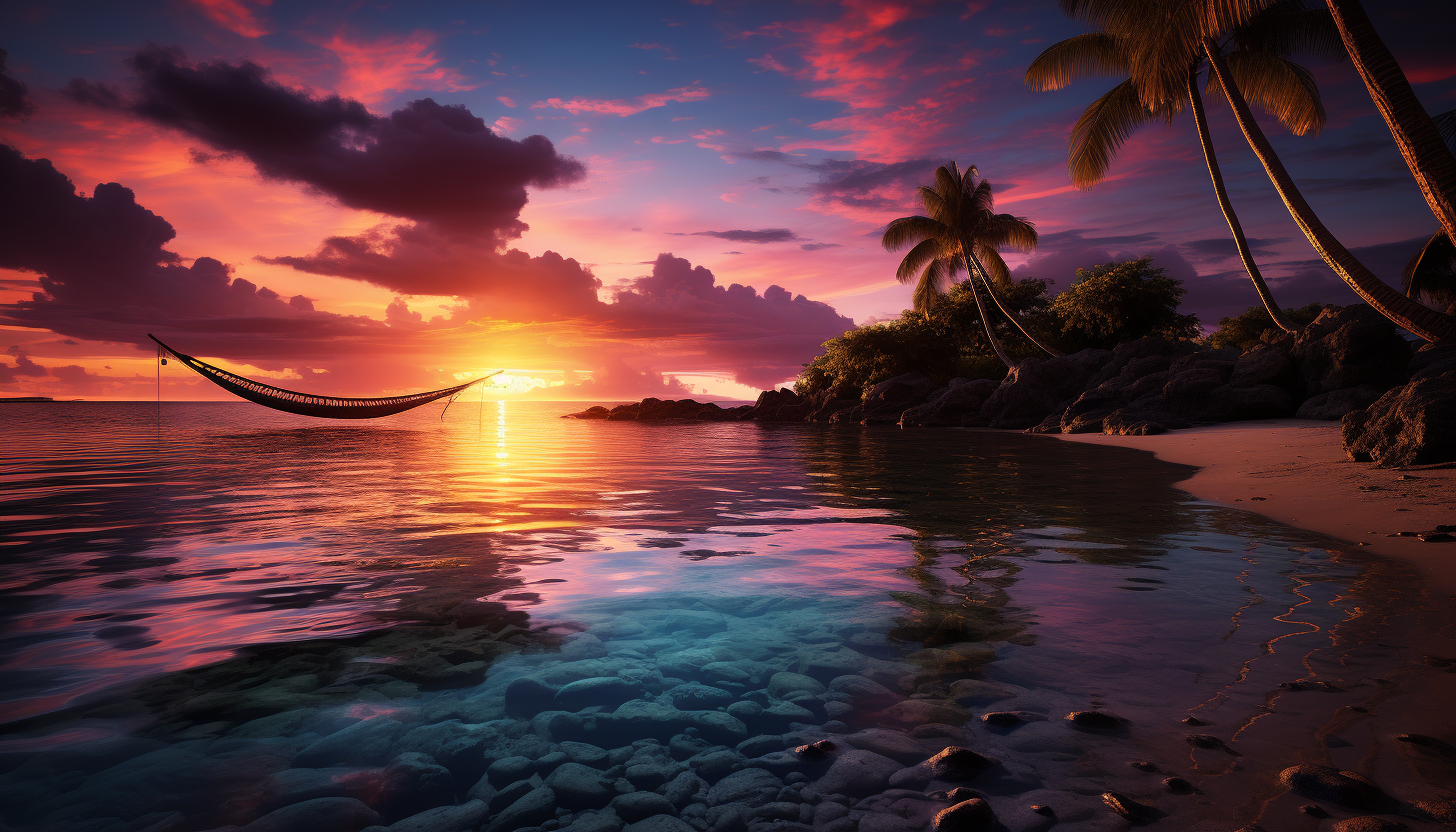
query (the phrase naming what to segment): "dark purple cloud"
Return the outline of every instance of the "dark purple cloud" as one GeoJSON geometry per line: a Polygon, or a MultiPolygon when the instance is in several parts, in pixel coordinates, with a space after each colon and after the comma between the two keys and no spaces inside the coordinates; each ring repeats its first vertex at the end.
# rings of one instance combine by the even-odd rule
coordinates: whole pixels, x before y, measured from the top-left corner
{"type": "Polygon", "coordinates": [[[893,163],[883,163],[864,160],[827,160],[817,163],[807,163],[799,166],[818,174],[818,181],[810,185],[811,190],[824,195],[867,194],[891,185],[928,182],[932,179],[935,169],[945,162],[922,158],[893,163]]]}
{"type": "Polygon", "coordinates": [[[0,118],[25,118],[36,110],[34,102],[29,98],[27,86],[11,74],[8,68],[8,53],[0,48],[0,118]]]}
{"type": "Polygon", "coordinates": [[[47,369],[31,360],[27,352],[21,347],[12,345],[5,352],[16,359],[16,365],[0,364],[0,384],[12,384],[22,378],[38,378],[45,377],[48,373],[47,369]]]}
{"type": "Polygon", "coordinates": [[[842,247],[843,244],[823,242],[816,242],[812,243],[806,243],[800,246],[801,249],[807,251],[816,251],[836,247],[842,247]]]}
{"type": "MultiPolygon", "coordinates": [[[[132,191],[116,183],[99,184],[90,198],[77,193],[71,181],[44,159],[28,159],[12,147],[0,144],[0,267],[37,273],[40,290],[29,300],[0,306],[0,321],[12,325],[46,329],[75,338],[150,346],[146,331],[194,331],[209,338],[215,355],[238,355],[238,341],[227,334],[323,343],[328,337],[358,335],[379,323],[313,311],[307,298],[285,299],[274,291],[231,276],[229,267],[210,257],[199,257],[189,265],[164,247],[176,234],[169,222],[138,204],[132,191]]],[[[343,350],[343,345],[329,349],[334,355],[343,350]]]]}
{"type": "Polygon", "coordinates": [[[760,387],[781,382],[795,375],[802,364],[817,354],[822,343],[854,327],[852,320],[838,314],[830,305],[791,294],[775,284],[760,294],[752,287],[735,284],[718,286],[712,271],[670,254],[659,254],[650,273],[619,292],[607,312],[620,333],[639,338],[672,335],[702,352],[704,368],[726,366],[740,383],[760,387]]]}
{"type": "Polygon", "coordinates": [[[263,262],[286,265],[304,272],[350,278],[409,295],[430,294],[483,299],[495,308],[495,318],[508,311],[515,320],[554,319],[582,314],[599,305],[596,294],[601,282],[577,261],[549,251],[536,258],[514,248],[500,253],[490,241],[459,238],[426,225],[381,226],[356,236],[326,238],[315,253],[305,256],[258,257],[263,262]]]}
{"type": "MultiPolygon", "coordinates": [[[[1191,254],[1196,260],[1216,260],[1237,257],[1239,252],[1232,236],[1225,236],[1181,242],[1180,247],[1191,254]]],[[[1286,242],[1290,238],[1264,238],[1248,237],[1247,239],[1252,255],[1263,257],[1275,256],[1276,252],[1269,247],[1286,242]]]]}
{"type": "Polygon", "coordinates": [[[304,183],[348,206],[500,239],[516,237],[526,228],[517,218],[527,199],[526,186],[551,187],[575,181],[585,174],[581,163],[558,154],[549,140],[539,135],[517,141],[492,133],[484,121],[462,106],[444,106],[430,99],[417,100],[385,117],[372,115],[360,102],[334,95],[324,98],[279,84],[265,68],[251,62],[190,64],[179,50],[153,47],[140,52],[129,61],[140,81],[135,97],[127,101],[108,88],[82,82],[72,83],[73,96],[98,104],[123,107],[154,122],[193,136],[218,151],[245,156],[266,177],[304,183]]]}
{"type": "Polygon", "coordinates": [[[737,242],[760,244],[797,241],[802,239],[788,228],[771,228],[773,229],[747,230],[708,231],[691,232],[691,236],[707,236],[737,242]]]}

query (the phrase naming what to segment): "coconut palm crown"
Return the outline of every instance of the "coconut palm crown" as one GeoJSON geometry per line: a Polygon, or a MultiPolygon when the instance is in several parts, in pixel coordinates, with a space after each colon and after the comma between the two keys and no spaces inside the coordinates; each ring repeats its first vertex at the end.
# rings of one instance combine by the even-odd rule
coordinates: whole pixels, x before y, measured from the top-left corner
{"type": "MultiPolygon", "coordinates": [[[[1171,82],[1179,70],[1191,66],[1200,45],[1216,82],[1229,101],[1237,123],[1291,215],[1321,258],[1371,307],[1416,336],[1431,341],[1456,340],[1456,319],[1424,306],[1385,283],[1351,253],[1322,222],[1295,183],[1254,118],[1244,91],[1247,81],[1239,77],[1219,40],[1226,30],[1212,23],[1209,8],[1223,0],[1061,0],[1064,10],[1114,35],[1126,56],[1130,77],[1146,107],[1176,98],[1171,82]]],[[[1426,195],[1445,231],[1445,220],[1436,197],[1445,179],[1442,164],[1429,172],[1435,185],[1426,195]]],[[[1295,26],[1269,34],[1294,44],[1308,43],[1308,37],[1295,26]]],[[[1354,0],[1326,0],[1338,24],[1341,14],[1359,6],[1354,0]]],[[[1246,0],[1255,13],[1282,4],[1297,8],[1290,0],[1246,0]]],[[[1449,159],[1452,154],[1444,147],[1432,148],[1419,141],[1420,150],[1449,159]]],[[[1426,115],[1429,136],[1439,145],[1440,137],[1426,115]]]]}
{"type": "MultiPolygon", "coordinates": [[[[1198,89],[1198,76],[1204,53],[1192,43],[1177,51],[1188,63],[1180,66],[1161,51],[1150,61],[1122,37],[1101,30],[1067,39],[1048,48],[1029,67],[1025,83],[1040,91],[1058,90],[1086,75],[1123,75],[1125,79],[1091,104],[1074,125],[1069,142],[1069,171],[1075,186],[1089,188],[1105,178],[1113,156],[1132,133],[1155,119],[1170,123],[1186,104],[1191,109],[1217,200],[1233,236],[1241,260],[1259,296],[1277,326],[1291,333],[1299,330],[1274,299],[1259,270],[1224,185],[1198,89]],[[1168,78],[1151,78],[1149,65],[1170,74],[1168,78]]],[[[1269,6],[1239,27],[1224,43],[1231,69],[1257,105],[1278,118],[1296,136],[1321,129],[1326,117],[1313,77],[1305,68],[1287,59],[1297,49],[1316,51],[1330,57],[1343,56],[1335,26],[1327,12],[1307,10],[1292,0],[1269,6]]],[[[1149,16],[1141,25],[1169,24],[1176,5],[1149,3],[1132,10],[1149,16]]],[[[1064,11],[1074,16],[1098,4],[1093,0],[1063,0],[1064,11]]],[[[1208,92],[1213,101],[1223,100],[1223,92],[1210,72],[1208,92]]],[[[1113,16],[1118,25],[1130,25],[1126,20],[1113,16]]]]}
{"type": "Polygon", "coordinates": [[[983,291],[1034,344],[1053,355],[1061,354],[1033,338],[1001,301],[996,289],[1010,286],[1010,271],[999,252],[1002,247],[1025,251],[1035,248],[1038,233],[1027,219],[995,211],[991,183],[980,179],[975,165],[962,172],[954,162],[936,169],[934,186],[921,186],[916,193],[927,214],[894,219],[883,233],[882,244],[890,252],[910,247],[895,273],[901,284],[914,282],[913,303],[916,310],[926,314],[962,270],[973,280],[973,291],[988,338],[1000,359],[1010,367],[1012,363],[991,328],[982,297],[983,291]]]}

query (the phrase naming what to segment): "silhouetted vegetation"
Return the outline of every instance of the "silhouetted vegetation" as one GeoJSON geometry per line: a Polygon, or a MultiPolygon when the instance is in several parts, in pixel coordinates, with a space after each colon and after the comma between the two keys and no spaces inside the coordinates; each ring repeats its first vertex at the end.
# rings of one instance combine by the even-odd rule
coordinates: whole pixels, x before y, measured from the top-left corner
{"type": "MultiPolygon", "coordinates": [[[[1163,269],[1152,267],[1150,257],[1078,270],[1075,284],[1054,298],[1047,294],[1048,280],[1031,279],[1008,283],[1003,296],[1008,310],[1019,318],[1019,328],[992,306],[985,309],[994,333],[1013,360],[1046,356],[1020,329],[1071,353],[1089,347],[1106,347],[1148,335],[1160,335],[1172,339],[1190,339],[1199,336],[1197,317],[1178,313],[1178,302],[1184,292],[1179,281],[1165,276],[1163,269]]],[[[834,388],[851,397],[879,382],[911,372],[920,372],[941,383],[954,378],[1002,378],[1006,372],[986,334],[971,283],[963,280],[935,299],[925,311],[905,310],[897,319],[861,327],[824,343],[824,352],[804,367],[794,389],[803,396],[834,388]]]]}
{"type": "MultiPolygon", "coordinates": [[[[1254,306],[1237,316],[1219,319],[1220,328],[1209,337],[1209,345],[1215,348],[1235,347],[1246,351],[1258,343],[1267,331],[1276,336],[1280,333],[1267,310],[1262,306],[1254,306]]],[[[1299,308],[1286,308],[1284,312],[1297,326],[1303,327],[1318,317],[1325,304],[1315,302],[1299,308]]]]}

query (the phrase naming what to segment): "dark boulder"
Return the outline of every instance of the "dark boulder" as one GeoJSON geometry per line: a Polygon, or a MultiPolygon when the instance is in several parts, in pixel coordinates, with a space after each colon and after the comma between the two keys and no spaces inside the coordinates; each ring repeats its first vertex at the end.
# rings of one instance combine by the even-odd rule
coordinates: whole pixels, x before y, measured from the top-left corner
{"type": "Polygon", "coordinates": [[[1122,390],[1123,394],[1127,400],[1134,402],[1149,396],[1156,396],[1161,398],[1163,390],[1171,376],[1170,370],[1162,370],[1139,377],[1122,390]]]}
{"type": "Polygon", "coordinates": [[[1110,435],[1152,435],[1164,433],[1170,430],[1188,427],[1190,423],[1181,417],[1175,414],[1149,403],[1134,402],[1133,404],[1109,414],[1103,421],[1103,431],[1110,435]]]}
{"type": "Polygon", "coordinates": [[[1123,343],[1115,347],[1107,364],[1089,379],[1087,387],[1092,388],[1121,377],[1125,374],[1135,377],[1168,369],[1174,359],[1192,351],[1193,347],[1189,342],[1173,342],[1158,336],[1148,336],[1137,340],[1123,343]]]}
{"type": "Polygon", "coordinates": [[[831,387],[814,392],[806,397],[809,410],[807,421],[826,422],[836,413],[849,408],[859,406],[863,392],[857,387],[841,382],[831,387]]]}
{"type": "Polygon", "coordinates": [[[1229,383],[1210,392],[1206,407],[1198,414],[1202,420],[1223,422],[1262,419],[1286,418],[1293,415],[1295,409],[1292,395],[1283,388],[1269,384],[1262,384],[1250,386],[1236,386],[1229,383]]]}
{"type": "Polygon", "coordinates": [[[940,395],[932,398],[923,404],[904,410],[899,424],[903,427],[928,426],[951,426],[960,425],[966,416],[977,413],[1000,384],[1000,380],[980,379],[971,381],[958,379],[951,382],[951,386],[940,395]]]}
{"type": "Polygon", "coordinates": [[[1342,437],[1347,455],[1354,461],[1374,461],[1381,467],[1398,467],[1456,461],[1456,368],[1437,375],[1422,373],[1404,386],[1390,390],[1367,409],[1348,413],[1342,420],[1342,437]]]}
{"type": "Polygon", "coordinates": [[[1106,365],[1113,355],[1107,350],[1086,349],[1074,354],[1045,359],[1027,359],[1014,366],[982,407],[979,415],[990,427],[1021,429],[1033,427],[1057,410],[1059,404],[1073,399],[1083,392],[1089,379],[1106,365]]]}
{"type": "Polygon", "coordinates": [[[762,391],[752,408],[754,421],[777,422],[793,422],[804,421],[812,411],[812,404],[788,388],[782,388],[776,391],[772,390],[762,391]]]}
{"type": "Polygon", "coordinates": [[[580,412],[563,415],[561,418],[590,419],[594,419],[605,420],[610,413],[609,409],[603,406],[597,405],[580,412]]]}
{"type": "Polygon", "coordinates": [[[1368,386],[1329,391],[1312,397],[1301,404],[1295,414],[1297,418],[1336,421],[1341,419],[1348,413],[1368,407],[1380,398],[1383,392],[1378,388],[1368,386]]]}
{"type": "Polygon", "coordinates": [[[1100,432],[1105,418],[1129,403],[1123,391],[1105,385],[1082,393],[1061,415],[1059,424],[1061,433],[1100,432]]]}
{"type": "Polygon", "coordinates": [[[902,413],[909,408],[922,403],[936,388],[936,383],[922,373],[912,372],[876,384],[864,397],[862,404],[864,410],[862,420],[863,424],[892,424],[898,422],[902,413]]]}
{"type": "Polygon", "coordinates": [[[1330,391],[1370,385],[1385,390],[1405,382],[1406,368],[1411,358],[1411,347],[1396,331],[1395,324],[1367,305],[1358,304],[1345,307],[1328,307],[1297,336],[1290,355],[1298,367],[1300,392],[1306,398],[1330,391]]]}
{"type": "Polygon", "coordinates": [[[1163,389],[1163,398],[1169,411],[1189,419],[1196,419],[1202,416],[1208,403],[1209,396],[1217,389],[1225,385],[1228,374],[1215,367],[1194,367],[1180,371],[1174,369],[1163,389]]]}
{"type": "Polygon", "coordinates": [[[1260,345],[1242,355],[1236,360],[1228,383],[1236,387],[1251,387],[1261,385],[1272,385],[1288,389],[1294,385],[1297,379],[1297,370],[1286,351],[1270,345],[1260,345]]]}

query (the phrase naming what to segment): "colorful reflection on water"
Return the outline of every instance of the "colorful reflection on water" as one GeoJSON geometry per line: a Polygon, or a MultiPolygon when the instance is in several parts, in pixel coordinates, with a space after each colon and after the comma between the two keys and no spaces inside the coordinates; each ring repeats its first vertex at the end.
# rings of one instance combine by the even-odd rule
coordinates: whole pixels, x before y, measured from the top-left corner
{"type": "MultiPolygon", "coordinates": [[[[1007,433],[846,429],[754,423],[665,425],[564,420],[572,404],[459,402],[444,414],[425,409],[371,424],[318,423],[239,404],[9,404],[0,515],[0,748],[25,751],[68,746],[147,727],[150,711],[111,707],[139,684],[166,691],[171,674],[218,664],[246,645],[333,644],[391,627],[394,640],[370,642],[404,653],[402,623],[462,628],[470,615],[504,616],[553,651],[564,633],[599,633],[609,652],[626,613],[791,603],[806,639],[836,627],[874,655],[912,664],[907,696],[952,703],[971,679],[1017,689],[1020,708],[1108,707],[1140,724],[1173,726],[1185,714],[1203,715],[1252,746],[1291,680],[1390,672],[1411,657],[1368,647],[1375,638],[1398,644],[1442,618],[1406,570],[1361,559],[1309,535],[1190,500],[1173,485],[1189,471],[1139,454],[1007,433]],[[993,650],[971,664],[951,648],[968,642],[993,650]]],[[[381,682],[369,713],[416,708],[437,689],[476,685],[479,675],[460,683],[381,682]]],[[[1138,740],[1144,752],[1187,759],[1183,735],[1171,727],[1138,740]]],[[[184,721],[166,729],[194,738],[234,730],[237,723],[184,721]]],[[[1227,759],[1195,755],[1188,765],[1203,772],[1231,772],[1227,759]]],[[[1078,766],[1126,765],[1081,748],[1078,766]]],[[[351,659],[385,667],[399,657],[367,655],[351,659]]],[[[1018,735],[1029,749],[1042,728],[1028,725],[1018,735]]],[[[753,637],[776,644],[795,635],[765,631],[753,637]]],[[[1301,753],[1286,746],[1267,767],[1301,753]]]]}

